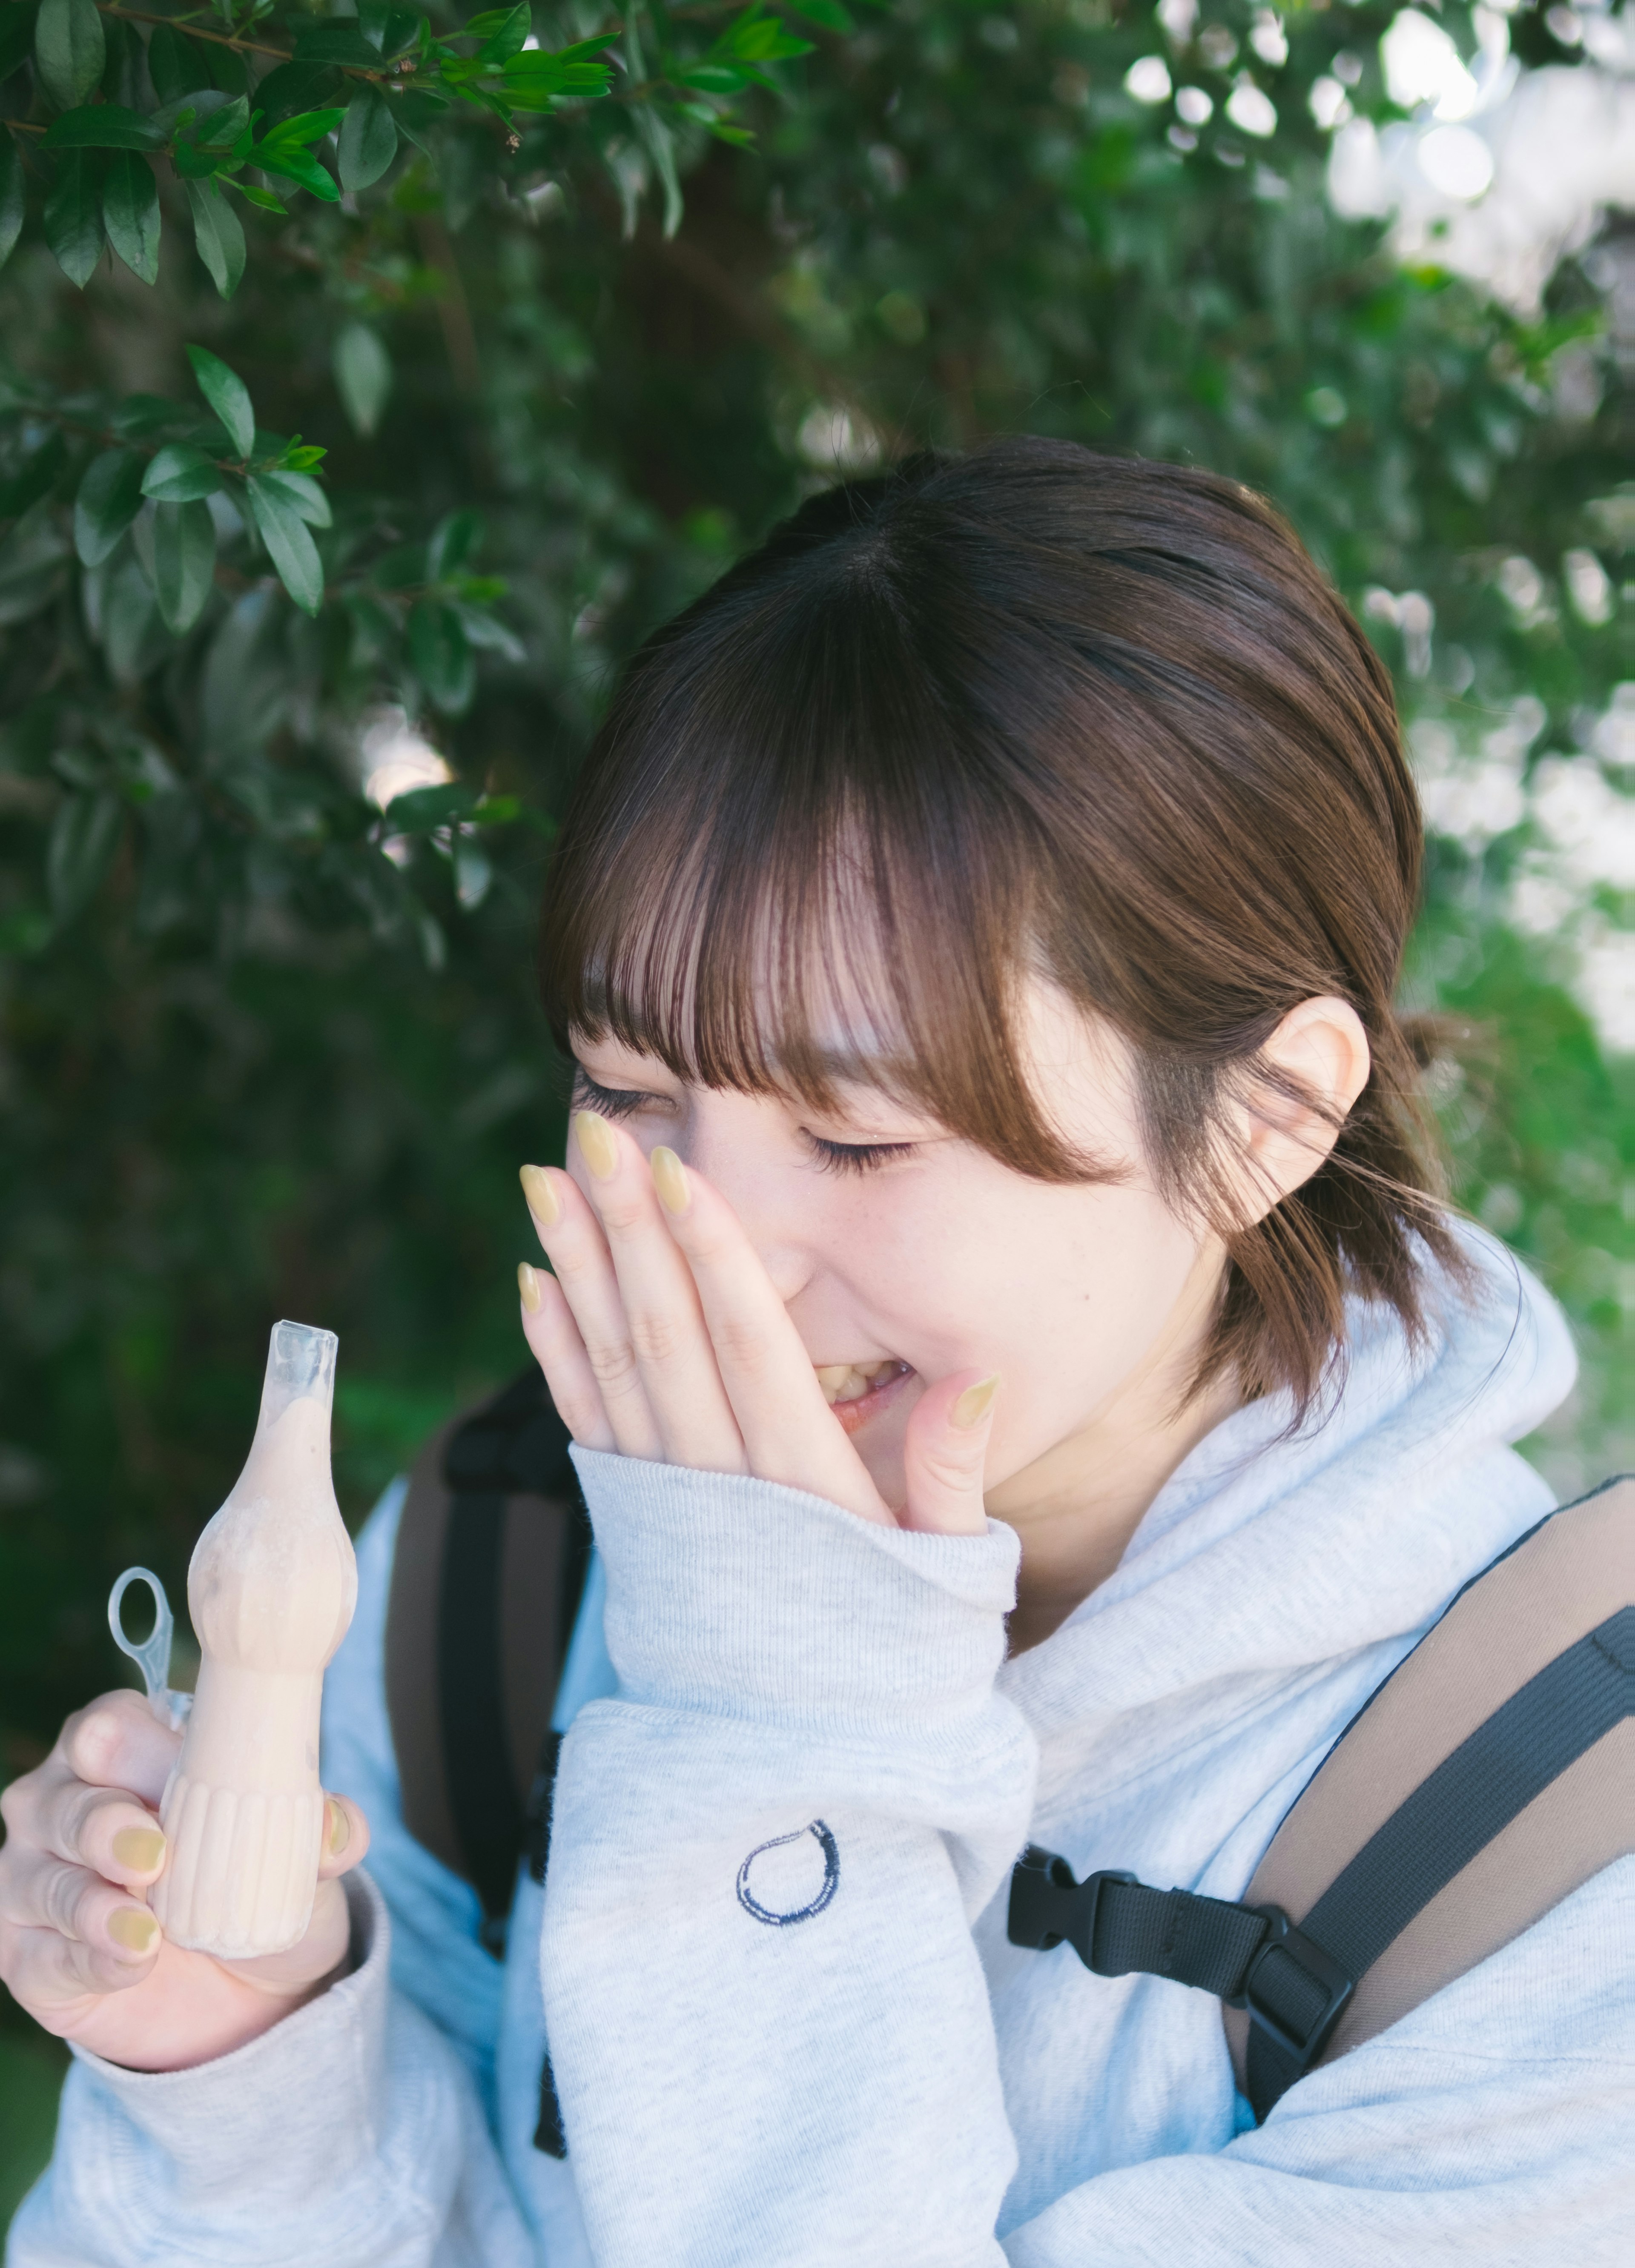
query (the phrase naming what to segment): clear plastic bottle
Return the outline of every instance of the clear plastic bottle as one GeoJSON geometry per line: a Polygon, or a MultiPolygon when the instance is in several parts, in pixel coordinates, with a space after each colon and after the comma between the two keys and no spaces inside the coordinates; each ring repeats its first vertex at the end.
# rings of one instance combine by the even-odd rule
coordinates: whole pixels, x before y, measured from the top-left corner
{"type": "Polygon", "coordinates": [[[313,1907],[324,1824],[318,1746],[323,1672],[349,1627],[357,1594],[355,1557],[335,1496],[328,1453],[337,1339],[332,1332],[283,1321],[273,1329],[256,1433],[243,1474],[198,1541],[189,1566],[188,1608],[203,1655],[195,1700],[160,1811],[169,1858],[149,1901],[171,1943],[225,1956],[245,1957],[287,1949],[305,1934],[313,1907]]]}

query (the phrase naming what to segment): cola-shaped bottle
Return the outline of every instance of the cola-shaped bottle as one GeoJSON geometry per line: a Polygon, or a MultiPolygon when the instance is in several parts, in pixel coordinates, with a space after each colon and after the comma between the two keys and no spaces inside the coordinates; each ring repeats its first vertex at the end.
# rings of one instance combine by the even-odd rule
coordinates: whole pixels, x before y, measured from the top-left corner
{"type": "Polygon", "coordinates": [[[334,1333],[285,1321],[273,1328],[256,1433],[242,1475],[199,1539],[189,1566],[188,1605],[203,1657],[182,1748],[163,1795],[160,1820],[168,1842],[166,1865],[149,1899],[169,1942],[217,1955],[244,1957],[283,1950],[299,1941],[310,1921],[321,1847],[324,1802],[318,1770],[322,1674],[348,1629],[357,1598],[356,1559],[335,1498],[330,1463],[330,1425],[337,1341],[334,1333]]]}

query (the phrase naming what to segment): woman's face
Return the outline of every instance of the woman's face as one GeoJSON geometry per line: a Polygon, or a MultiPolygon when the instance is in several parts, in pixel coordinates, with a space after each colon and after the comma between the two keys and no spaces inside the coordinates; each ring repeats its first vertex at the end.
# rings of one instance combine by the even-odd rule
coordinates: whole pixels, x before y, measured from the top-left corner
{"type": "MultiPolygon", "coordinates": [[[[841,1115],[820,1117],[800,1103],[681,1083],[657,1060],[608,1039],[581,1044],[582,1104],[621,1122],[645,1152],[665,1143],[706,1176],[733,1206],[796,1325],[836,1415],[887,1504],[903,1502],[902,1429],[924,1382],[973,1366],[1002,1376],[987,1467],[990,1502],[1054,1449],[1103,1420],[1136,1379],[1183,1381],[1212,1311],[1224,1256],[1206,1229],[1178,1219],[1158,1197],[1142,1159],[1128,1052],[1042,983],[1027,996],[1022,1048],[1035,1094],[1067,1139],[1123,1167],[1116,1182],[1052,1184],[1028,1178],[865,1084],[843,1086],[841,1115]]],[[[585,1164],[571,1144],[568,1169],[585,1185],[585,1164]]]]}

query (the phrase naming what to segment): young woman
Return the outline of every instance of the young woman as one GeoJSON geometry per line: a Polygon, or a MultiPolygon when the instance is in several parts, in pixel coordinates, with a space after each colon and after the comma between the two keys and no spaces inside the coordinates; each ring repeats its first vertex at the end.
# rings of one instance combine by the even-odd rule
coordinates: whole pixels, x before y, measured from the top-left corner
{"type": "Polygon", "coordinates": [[[1414,1064],[1391,1004],[1419,876],[1420,828],[1385,673],[1331,590],[1262,501],[1205,475],[1019,441],[960,460],[925,458],[814,500],[637,657],[586,768],[546,894],[543,986],[578,1082],[568,1166],[523,1175],[550,1272],[522,1268],[523,1328],[571,1432],[600,1556],[557,1703],[563,1747],[544,1893],[522,1881],[503,1967],[477,1942],[476,1900],[403,1829],[380,1675],[398,1491],[362,1539],[360,1609],[327,1694],[334,1856],[307,1944],[270,1967],[232,1969],[151,1942],[142,1894],[163,1864],[151,1819],[173,1744],[129,1697],[94,1704],[8,1800],[0,1941],[11,1990],[76,2048],[54,2167],[17,2221],[14,2265],[205,2260],[440,2268],[1199,2268],[1625,2261],[1634,2243],[1631,1861],[1612,1867],[1400,2023],[1299,2081],[1259,2128],[1234,2090],[1218,2001],[1153,1977],[1109,1977],[1006,1944],[1004,1887],[1022,1845],[1234,1899],[1334,1736],[1466,1580],[1549,1508],[1549,1491],[1511,1448],[1566,1392],[1573,1359],[1558,1310],[1508,1255],[1438,1204],[1415,1139],[1414,1064]],[[546,2038],[569,2146],[563,2161],[533,2146],[546,2038]]]}

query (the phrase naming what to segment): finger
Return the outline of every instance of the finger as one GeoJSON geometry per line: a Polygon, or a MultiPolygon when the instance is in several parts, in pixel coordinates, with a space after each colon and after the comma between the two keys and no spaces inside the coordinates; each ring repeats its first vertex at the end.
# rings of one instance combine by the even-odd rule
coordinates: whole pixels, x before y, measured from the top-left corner
{"type": "Polygon", "coordinates": [[[746,1456],[690,1270],[666,1227],[648,1160],[630,1137],[597,1114],[581,1111],[573,1118],[574,1136],[591,1175],[591,1202],[604,1231],[646,1401],[658,1425],[664,1459],[697,1469],[737,1472],[746,1469],[746,1456]]]}
{"type": "Polygon", "coordinates": [[[144,1983],[151,1975],[163,1940],[157,1940],[152,1954],[144,1958],[120,1957],[46,1926],[18,1927],[0,1922],[0,1977],[18,2003],[48,2030],[56,2030],[86,2007],[88,2001],[144,1983]]]}
{"type": "Polygon", "coordinates": [[[565,1295],[555,1277],[523,1263],[518,1271],[523,1334],[542,1372],[553,1404],[577,1443],[595,1449],[612,1452],[617,1446],[597,1381],[565,1295]]]}
{"type": "Polygon", "coordinates": [[[0,1920],[22,1932],[50,1931],[81,1948],[85,1958],[69,1965],[78,1989],[114,1990],[150,1971],[162,1940],[158,1922],[144,1904],[134,1901],[129,1893],[89,1872],[30,1849],[7,1852],[7,1863],[0,1872],[0,1920]]]}
{"type": "Polygon", "coordinates": [[[330,1794],[326,1799],[319,1877],[321,1881],[338,1878],[359,1865],[367,1853],[371,1839],[368,1821],[361,1808],[347,1797],[330,1794]]]}
{"type": "Polygon", "coordinates": [[[892,1525],[892,1515],[825,1401],[807,1352],[777,1290],[729,1205],[703,1176],[666,1151],[654,1153],[667,1226],[685,1257],[695,1282],[722,1380],[744,1444],[750,1470],[758,1476],[817,1493],[868,1520],[892,1525]]]}
{"type": "Polygon", "coordinates": [[[125,1791],[157,1810],[181,1742],[181,1734],[159,1722],[144,1697],[127,1690],[107,1694],[66,1720],[58,1744],[59,1755],[76,1778],[91,1785],[125,1791]]]}
{"type": "Polygon", "coordinates": [[[924,1390],[910,1415],[903,1441],[907,1502],[899,1523],[904,1528],[947,1534],[983,1535],[987,1528],[983,1491],[984,1467],[999,1381],[998,1374],[969,1370],[954,1373],[924,1390]]]}
{"type": "Polygon", "coordinates": [[[107,1879],[130,1888],[147,1888],[158,1878],[166,1858],[166,1839],[155,1815],[124,1791],[89,1786],[59,1764],[41,1773],[34,1798],[17,1823],[16,1831],[46,1853],[70,1864],[85,1867],[107,1879]]]}
{"type": "Polygon", "coordinates": [[[569,1307],[598,1388],[619,1453],[655,1462],[663,1456],[659,1430],[647,1402],[607,1241],[593,1211],[565,1173],[531,1167],[522,1168],[523,1184],[534,1225],[569,1307]]]}

